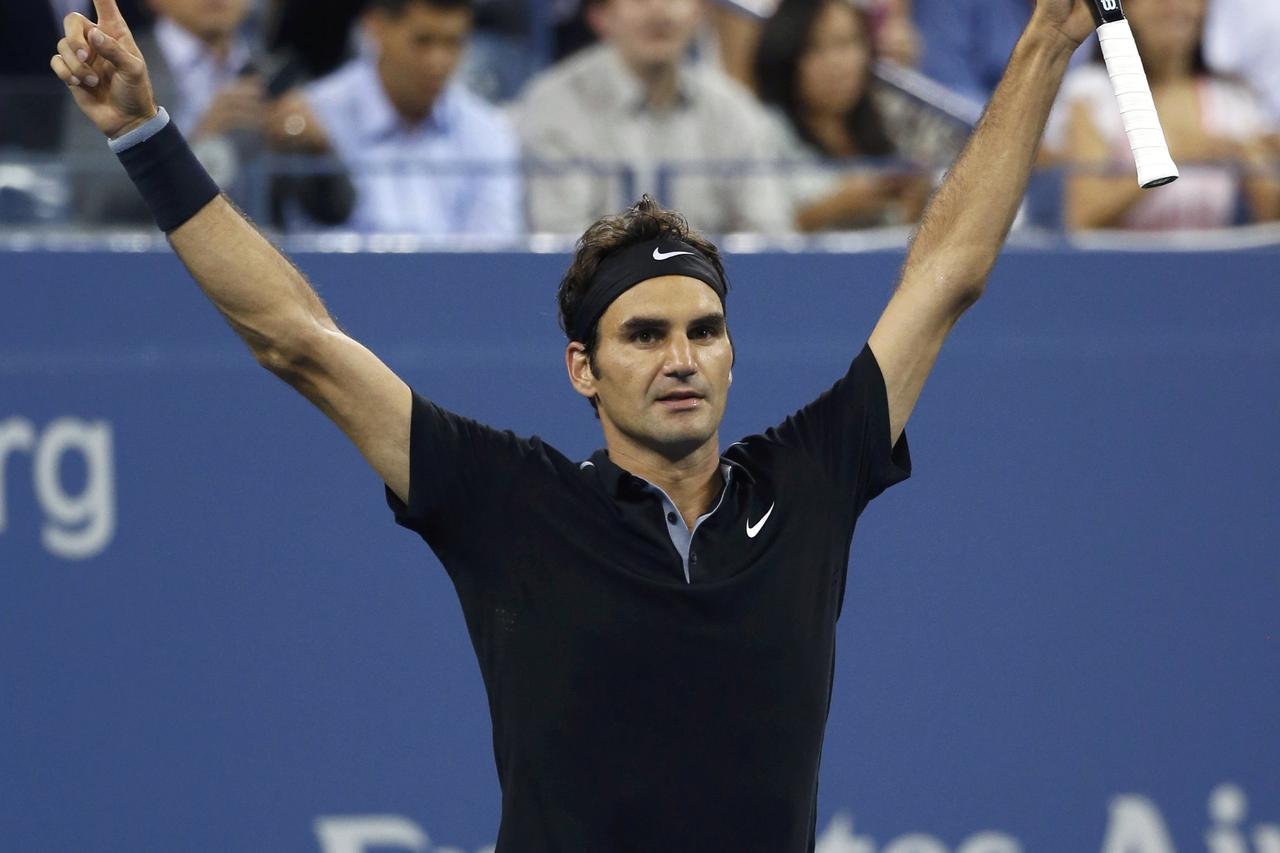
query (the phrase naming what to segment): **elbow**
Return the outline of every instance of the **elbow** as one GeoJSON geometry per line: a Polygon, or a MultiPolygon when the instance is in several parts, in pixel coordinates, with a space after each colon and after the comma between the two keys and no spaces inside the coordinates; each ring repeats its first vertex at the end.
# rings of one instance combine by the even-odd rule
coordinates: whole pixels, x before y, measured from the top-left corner
{"type": "Polygon", "coordinates": [[[977,303],[984,293],[986,288],[986,278],[983,279],[958,292],[954,306],[956,315],[964,312],[977,303]]]}
{"type": "Polygon", "coordinates": [[[254,347],[253,352],[255,359],[259,365],[280,378],[289,381],[298,374],[299,359],[288,350],[271,344],[254,347]]]}
{"type": "Polygon", "coordinates": [[[919,282],[929,289],[936,299],[941,299],[955,306],[958,311],[963,311],[979,300],[985,291],[987,280],[994,265],[997,254],[975,247],[968,251],[958,248],[941,253],[938,262],[925,264],[913,270],[909,265],[903,279],[919,282]]]}
{"type": "Polygon", "coordinates": [[[260,339],[251,346],[255,359],[260,366],[292,385],[296,385],[307,375],[308,367],[318,362],[316,355],[324,335],[332,333],[320,324],[309,321],[297,324],[287,333],[275,335],[268,339],[260,339]]]}

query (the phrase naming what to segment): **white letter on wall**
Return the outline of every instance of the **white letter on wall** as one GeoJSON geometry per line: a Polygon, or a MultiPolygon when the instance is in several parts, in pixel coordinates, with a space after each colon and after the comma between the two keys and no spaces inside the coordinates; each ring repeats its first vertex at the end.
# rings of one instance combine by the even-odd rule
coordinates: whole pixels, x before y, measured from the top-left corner
{"type": "Polygon", "coordinates": [[[1101,853],[1175,853],[1159,810],[1148,798],[1137,795],[1121,795],[1114,798],[1110,805],[1110,817],[1101,853]]]}
{"type": "Polygon", "coordinates": [[[54,522],[46,524],[42,531],[43,543],[52,554],[68,559],[84,559],[98,555],[107,545],[115,532],[115,488],[111,424],[104,421],[86,422],[71,418],[60,418],[49,425],[37,448],[35,463],[36,491],[42,506],[54,522]],[[78,450],[85,456],[86,482],[81,496],[73,497],[63,492],[59,469],[63,453],[73,449],[78,450]]]}
{"type": "Polygon", "coordinates": [[[364,853],[367,846],[398,847],[418,853],[426,853],[430,845],[428,836],[412,820],[394,815],[364,815],[340,817],[318,817],[313,825],[323,853],[364,853]]]}
{"type": "Polygon", "coordinates": [[[7,519],[5,499],[5,463],[8,456],[12,451],[30,451],[35,441],[35,431],[31,422],[23,418],[14,417],[0,423],[0,533],[3,533],[7,525],[7,519]]]}
{"type": "Polygon", "coordinates": [[[1017,840],[1003,833],[988,831],[975,834],[963,842],[957,849],[956,853],[1021,853],[1021,849],[1017,840]]]}
{"type": "Polygon", "coordinates": [[[946,847],[942,841],[931,835],[916,833],[912,833],[898,838],[893,841],[884,849],[884,853],[947,853],[946,847]]]}
{"type": "Polygon", "coordinates": [[[875,846],[873,840],[864,836],[855,836],[853,832],[854,822],[852,816],[845,812],[839,812],[832,819],[829,826],[816,838],[815,853],[875,853],[875,846]]]}

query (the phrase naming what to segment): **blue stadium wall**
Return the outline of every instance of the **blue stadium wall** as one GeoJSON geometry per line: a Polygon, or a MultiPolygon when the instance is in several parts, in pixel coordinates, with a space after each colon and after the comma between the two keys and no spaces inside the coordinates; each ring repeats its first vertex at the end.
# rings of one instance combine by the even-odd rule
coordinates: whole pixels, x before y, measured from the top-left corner
{"type": "MultiPolygon", "coordinates": [[[[821,772],[818,851],[907,853],[1041,851],[1280,853],[1280,253],[1091,253],[1021,250],[1004,255],[983,299],[955,328],[908,427],[916,473],[870,505],[856,535],[838,642],[836,681],[821,772]]],[[[499,802],[484,689],[449,579],[419,538],[393,525],[379,482],[330,423],[254,362],[169,254],[0,253],[0,851],[485,851],[496,837],[499,802]]],[[[601,444],[597,422],[566,382],[553,300],[564,255],[302,255],[297,258],[343,325],[421,391],[458,412],[547,440],[579,459],[601,444]]],[[[721,445],[774,423],[832,383],[866,339],[891,290],[900,253],[853,255],[764,254],[731,258],[730,323],[740,353],[721,445]]]]}

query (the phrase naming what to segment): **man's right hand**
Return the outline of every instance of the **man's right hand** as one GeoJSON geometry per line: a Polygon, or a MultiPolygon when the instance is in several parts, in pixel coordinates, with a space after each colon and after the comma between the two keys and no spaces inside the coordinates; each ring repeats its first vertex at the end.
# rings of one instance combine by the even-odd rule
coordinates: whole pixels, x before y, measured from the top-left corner
{"type": "Polygon", "coordinates": [[[64,18],[65,37],[57,44],[57,54],[51,60],[51,68],[70,89],[79,108],[108,138],[115,138],[155,117],[157,110],[144,59],[114,0],[94,0],[97,24],[77,12],[64,18]]]}

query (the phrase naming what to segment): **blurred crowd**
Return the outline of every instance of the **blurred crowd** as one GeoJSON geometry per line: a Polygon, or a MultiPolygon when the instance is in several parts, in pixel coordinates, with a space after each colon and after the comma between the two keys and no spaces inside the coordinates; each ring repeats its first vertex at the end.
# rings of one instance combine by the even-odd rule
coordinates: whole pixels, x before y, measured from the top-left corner
{"type": "MultiPolygon", "coordinates": [[[[1035,0],[150,0],[118,0],[147,61],[155,93],[216,181],[251,215],[285,232],[345,231],[507,239],[530,233],[574,233],[648,192],[710,233],[839,231],[913,223],[997,82],[1035,0]]],[[[1078,52],[1052,117],[1023,221],[1043,227],[1144,229],[1212,228],[1280,219],[1280,3],[1275,0],[1124,0],[1181,179],[1156,191],[1139,191],[1121,119],[1095,42],[1078,52]]],[[[95,129],[79,113],[48,67],[67,14],[93,15],[90,0],[4,0],[0,10],[0,223],[135,227],[149,222],[146,209],[95,129]]]]}

